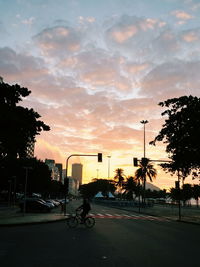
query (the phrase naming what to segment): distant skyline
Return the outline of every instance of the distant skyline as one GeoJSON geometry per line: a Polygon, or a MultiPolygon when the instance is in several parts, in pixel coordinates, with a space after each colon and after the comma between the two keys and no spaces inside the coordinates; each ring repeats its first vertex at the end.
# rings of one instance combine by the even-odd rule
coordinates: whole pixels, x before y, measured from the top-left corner
{"type": "MultiPolygon", "coordinates": [[[[50,158],[65,165],[66,158],[71,154],[92,154],[103,153],[103,163],[97,163],[97,158],[72,158],[69,163],[78,162],[83,163],[83,182],[87,182],[97,176],[96,172],[98,168],[98,177],[108,178],[108,156],[110,156],[110,178],[113,178],[115,168],[122,168],[127,176],[134,175],[133,157],[143,158],[143,126],[139,121],[144,120],[150,121],[146,126],[146,156],[152,159],[168,159],[165,150],[165,145],[160,144],[155,147],[148,145],[149,141],[153,140],[161,128],[164,121],[161,116],[162,108],[158,106],[159,102],[167,99],[184,95],[191,95],[200,97],[200,4],[199,0],[100,0],[0,0],[0,74],[7,83],[17,83],[24,87],[28,87],[33,93],[23,101],[23,106],[32,107],[42,116],[42,120],[51,127],[51,131],[42,133],[37,139],[35,154],[40,159],[50,158]]],[[[153,183],[161,188],[168,188],[174,185],[175,178],[159,169],[157,180],[153,183]]]]}

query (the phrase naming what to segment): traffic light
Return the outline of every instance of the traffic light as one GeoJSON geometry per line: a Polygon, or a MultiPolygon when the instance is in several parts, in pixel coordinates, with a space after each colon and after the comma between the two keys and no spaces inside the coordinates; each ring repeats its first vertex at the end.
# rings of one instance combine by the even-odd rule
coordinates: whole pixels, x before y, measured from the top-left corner
{"type": "Polygon", "coordinates": [[[98,153],[98,162],[102,162],[102,153],[98,153]]]}
{"type": "Polygon", "coordinates": [[[138,165],[138,159],[137,158],[133,158],[133,164],[136,168],[138,165]]]}
{"type": "Polygon", "coordinates": [[[148,162],[149,164],[149,159],[148,158],[144,158],[144,156],[141,160],[141,162],[143,166],[147,166],[148,162]]]}

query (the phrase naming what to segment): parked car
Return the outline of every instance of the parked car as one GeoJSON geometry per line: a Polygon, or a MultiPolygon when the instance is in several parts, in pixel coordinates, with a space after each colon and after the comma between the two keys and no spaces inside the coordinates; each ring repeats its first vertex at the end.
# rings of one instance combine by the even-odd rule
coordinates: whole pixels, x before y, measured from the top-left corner
{"type": "Polygon", "coordinates": [[[56,207],[55,203],[50,199],[46,200],[45,200],[48,205],[53,208],[56,207]]]}
{"type": "Polygon", "coordinates": [[[60,202],[57,200],[52,200],[55,205],[58,206],[60,205],[60,202]]]}
{"type": "MultiPolygon", "coordinates": [[[[60,204],[65,204],[65,199],[61,199],[59,200],[60,204]]],[[[66,204],[69,203],[69,199],[66,199],[66,204]]]]}
{"type": "MultiPolygon", "coordinates": [[[[52,208],[51,206],[50,208],[50,205],[40,200],[36,199],[26,199],[25,212],[50,212],[52,208]]],[[[19,206],[21,211],[25,210],[24,209],[24,202],[25,200],[24,199],[20,201],[19,206]]]]}

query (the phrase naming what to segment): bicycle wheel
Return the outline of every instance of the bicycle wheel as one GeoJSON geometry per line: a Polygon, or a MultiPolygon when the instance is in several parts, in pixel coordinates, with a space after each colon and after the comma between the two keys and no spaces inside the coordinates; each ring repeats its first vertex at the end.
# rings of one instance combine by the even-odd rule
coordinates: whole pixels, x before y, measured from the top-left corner
{"type": "Polygon", "coordinates": [[[77,227],[78,223],[79,223],[77,218],[75,217],[70,217],[69,219],[68,217],[67,224],[70,228],[74,228],[77,227]]]}
{"type": "Polygon", "coordinates": [[[92,217],[86,217],[85,221],[84,222],[85,226],[88,228],[92,228],[95,224],[95,219],[92,217]]]}

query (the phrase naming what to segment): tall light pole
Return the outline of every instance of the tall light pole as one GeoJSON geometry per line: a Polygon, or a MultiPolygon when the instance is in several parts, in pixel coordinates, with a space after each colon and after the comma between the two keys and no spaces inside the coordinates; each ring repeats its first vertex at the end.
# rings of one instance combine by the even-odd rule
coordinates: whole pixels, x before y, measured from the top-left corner
{"type": "Polygon", "coordinates": [[[145,136],[145,124],[149,123],[148,122],[148,120],[143,120],[139,122],[142,123],[144,126],[144,159],[146,157],[145,152],[146,154],[146,148],[145,145],[146,147],[145,141],[146,143],[145,136]]]}
{"type": "Polygon", "coordinates": [[[110,175],[110,160],[111,156],[109,156],[111,155],[107,156],[108,160],[108,182],[107,187],[108,197],[109,199],[110,182],[109,183],[110,175]]]}
{"type": "MultiPolygon", "coordinates": [[[[142,123],[144,126],[144,165],[146,165],[146,162],[148,161],[145,160],[146,156],[146,149],[145,145],[146,147],[145,132],[145,124],[149,123],[148,122],[148,120],[143,120],[139,122],[142,123]]],[[[145,205],[145,194],[146,180],[146,173],[144,173],[143,189],[143,202],[145,205]]],[[[146,169],[146,166],[144,166],[145,167],[146,169]]]]}
{"type": "Polygon", "coordinates": [[[110,179],[110,160],[111,156],[107,156],[108,160],[108,179],[110,179]]]}

